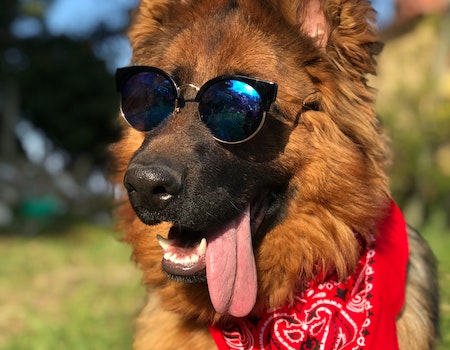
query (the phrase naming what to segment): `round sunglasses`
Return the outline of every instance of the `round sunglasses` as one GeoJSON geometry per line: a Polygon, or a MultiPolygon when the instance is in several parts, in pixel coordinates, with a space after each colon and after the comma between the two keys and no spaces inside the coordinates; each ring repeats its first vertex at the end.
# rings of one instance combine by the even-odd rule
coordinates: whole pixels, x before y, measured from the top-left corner
{"type": "Polygon", "coordinates": [[[167,118],[184,107],[186,102],[198,102],[199,117],[210,130],[214,138],[220,142],[230,144],[242,143],[251,139],[258,133],[264,123],[266,113],[276,98],[277,92],[277,84],[249,77],[237,75],[223,75],[208,81],[200,88],[190,84],[178,86],[170,75],[159,68],[144,66],[134,66],[116,69],[116,81],[117,89],[121,95],[121,113],[130,126],[140,131],[147,132],[155,128],[167,118]],[[192,87],[197,93],[194,99],[185,99],[182,95],[182,91],[192,87]]]}

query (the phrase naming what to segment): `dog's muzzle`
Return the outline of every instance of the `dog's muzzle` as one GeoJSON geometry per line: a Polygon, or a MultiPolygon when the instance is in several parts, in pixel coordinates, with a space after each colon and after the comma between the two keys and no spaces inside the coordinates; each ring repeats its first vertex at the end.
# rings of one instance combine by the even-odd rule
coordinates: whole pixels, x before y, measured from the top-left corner
{"type": "MultiPolygon", "coordinates": [[[[257,231],[269,207],[269,196],[261,195],[240,210],[232,206],[235,213],[231,218],[220,214],[214,215],[219,218],[206,228],[196,226],[189,228],[175,217],[183,214],[184,208],[181,203],[189,203],[190,197],[186,195],[183,171],[162,163],[144,164],[131,164],[125,175],[124,182],[132,207],[143,222],[150,225],[165,221],[174,223],[167,237],[157,236],[162,249],[162,268],[170,278],[187,283],[207,282],[211,302],[218,313],[242,317],[250,313],[256,302],[257,286],[256,267],[252,244],[252,233],[257,231]]],[[[197,220],[192,213],[192,205],[189,205],[190,220],[197,220]]],[[[198,202],[204,202],[205,197],[195,197],[198,202]]]]}

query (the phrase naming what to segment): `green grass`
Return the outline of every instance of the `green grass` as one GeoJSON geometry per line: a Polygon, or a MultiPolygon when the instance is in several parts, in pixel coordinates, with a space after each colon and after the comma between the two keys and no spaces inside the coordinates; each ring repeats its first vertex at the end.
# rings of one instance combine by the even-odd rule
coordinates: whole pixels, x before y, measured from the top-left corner
{"type": "MultiPolygon", "coordinates": [[[[40,350],[57,349],[61,350],[118,349],[131,349],[133,329],[133,320],[143,302],[144,290],[140,283],[140,273],[129,260],[130,247],[118,241],[112,231],[85,224],[79,224],[57,232],[49,232],[30,238],[12,235],[0,236],[0,306],[0,350],[40,350]]],[[[450,232],[443,228],[443,216],[437,215],[422,231],[438,257],[442,300],[442,343],[438,350],[450,349],[450,232]]]]}
{"type": "Polygon", "coordinates": [[[0,254],[2,261],[0,269],[0,349],[16,350],[81,349],[131,349],[133,318],[142,304],[144,291],[140,284],[140,275],[129,259],[130,249],[127,245],[118,242],[115,236],[109,231],[90,225],[78,225],[64,232],[30,238],[11,236],[0,236],[0,254]]]}

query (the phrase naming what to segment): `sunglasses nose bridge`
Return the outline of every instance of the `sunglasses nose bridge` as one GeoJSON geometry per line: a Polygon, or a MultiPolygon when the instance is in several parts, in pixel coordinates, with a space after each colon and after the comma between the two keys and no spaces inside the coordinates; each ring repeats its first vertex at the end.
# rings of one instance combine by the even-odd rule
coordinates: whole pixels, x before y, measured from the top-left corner
{"type": "Polygon", "coordinates": [[[181,108],[185,107],[186,102],[195,102],[196,100],[197,94],[200,89],[196,85],[192,84],[185,84],[178,87],[178,96],[177,98],[175,111],[176,113],[180,112],[181,108]]]}
{"type": "Polygon", "coordinates": [[[200,89],[200,88],[193,84],[183,84],[185,85],[181,85],[178,89],[178,96],[184,100],[184,102],[191,102],[196,100],[196,98],[197,94],[200,89]]]}

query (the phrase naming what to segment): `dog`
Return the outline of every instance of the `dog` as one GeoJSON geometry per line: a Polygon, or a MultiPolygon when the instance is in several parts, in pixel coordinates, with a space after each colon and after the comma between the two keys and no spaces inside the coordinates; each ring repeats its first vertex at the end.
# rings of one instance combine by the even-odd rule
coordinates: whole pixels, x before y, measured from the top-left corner
{"type": "Polygon", "coordinates": [[[143,272],[143,282],[148,289],[148,299],[137,320],[134,349],[364,349],[433,349],[438,337],[438,293],[435,258],[419,234],[407,226],[400,211],[390,196],[386,171],[390,159],[385,135],[375,110],[376,91],[368,84],[368,75],[376,75],[376,58],[382,49],[369,0],[142,0],[134,13],[128,34],[133,48],[132,66],[118,69],[116,77],[124,121],[122,139],[111,147],[117,173],[114,181],[126,187],[117,212],[120,229],[124,231],[123,241],[132,245],[132,257],[143,272]]]}

